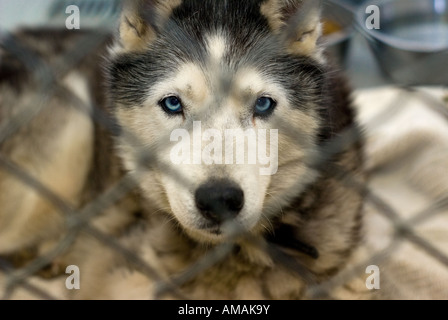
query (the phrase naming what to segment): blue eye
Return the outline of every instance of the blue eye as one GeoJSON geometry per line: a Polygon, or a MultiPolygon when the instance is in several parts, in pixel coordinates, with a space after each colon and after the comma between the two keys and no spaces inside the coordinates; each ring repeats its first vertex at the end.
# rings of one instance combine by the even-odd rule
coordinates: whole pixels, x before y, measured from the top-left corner
{"type": "Polygon", "coordinates": [[[257,101],[255,107],[255,115],[260,116],[266,116],[270,115],[276,106],[276,102],[271,98],[267,97],[260,97],[257,101]]]}
{"type": "Polygon", "coordinates": [[[169,114],[177,114],[182,113],[183,109],[182,103],[181,103],[180,99],[175,96],[171,96],[164,99],[160,103],[165,112],[169,114]]]}

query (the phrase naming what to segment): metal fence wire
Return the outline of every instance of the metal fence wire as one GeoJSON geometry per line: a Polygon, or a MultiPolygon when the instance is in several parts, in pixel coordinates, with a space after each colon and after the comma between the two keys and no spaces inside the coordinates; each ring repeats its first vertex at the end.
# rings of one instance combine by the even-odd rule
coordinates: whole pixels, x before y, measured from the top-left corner
{"type": "MultiPolygon", "coordinates": [[[[84,195],[80,204],[67,201],[51,188],[47,178],[42,182],[40,169],[27,164],[27,159],[33,159],[32,153],[42,154],[50,164],[52,160],[38,139],[41,130],[35,124],[52,126],[59,125],[45,120],[59,112],[75,112],[93,119],[97,128],[95,134],[117,135],[116,128],[103,107],[74,93],[66,79],[73,71],[81,73],[83,61],[92,59],[92,53],[111,38],[108,29],[98,29],[94,32],[79,32],[71,49],[47,61],[17,34],[1,33],[0,62],[7,55],[18,65],[3,65],[0,74],[0,145],[0,190],[7,190],[26,185],[33,197],[6,199],[0,195],[0,210],[11,212],[11,208],[17,208],[13,215],[18,216],[30,209],[26,206],[43,201],[48,211],[56,212],[59,217],[55,227],[64,231],[43,251],[29,245],[13,251],[14,245],[0,243],[0,295],[2,299],[65,299],[71,295],[61,295],[61,289],[54,290],[55,286],[63,287],[68,274],[57,268],[59,259],[68,255],[80,237],[87,237],[114,252],[131,266],[156,284],[153,289],[153,298],[162,298],[167,295],[189,299],[179,288],[227,257],[234,249],[232,239],[226,243],[212,247],[209,252],[176,276],[168,279],[149,264],[139,253],[128,248],[103,227],[108,215],[120,209],[124,202],[132,202],[141,176],[139,170],[118,177],[84,195]],[[15,81],[27,83],[15,91],[11,89],[15,81]],[[24,145],[20,154],[13,153],[17,144],[24,145]],[[7,70],[20,70],[20,74],[10,74],[7,70]],[[59,106],[60,101],[69,106],[59,106]]],[[[409,284],[419,282],[416,290],[426,286],[434,298],[448,298],[448,276],[442,272],[448,272],[447,240],[441,244],[438,240],[448,233],[448,224],[444,225],[448,206],[448,184],[438,184],[447,174],[448,137],[437,131],[431,132],[434,123],[426,123],[423,140],[418,137],[421,127],[410,120],[405,141],[416,139],[401,149],[399,144],[387,145],[385,138],[399,142],[392,132],[387,131],[387,122],[415,106],[438,121],[438,125],[448,127],[447,90],[442,88],[436,94],[427,88],[390,86],[385,96],[374,103],[367,100],[378,98],[371,92],[354,103],[375,105],[375,112],[360,108],[361,115],[367,114],[365,122],[367,141],[367,170],[370,178],[365,182],[331,164],[327,159],[362,138],[357,128],[349,128],[323,147],[319,155],[310,166],[331,171],[340,182],[365,196],[366,225],[376,225],[381,232],[388,229],[387,237],[380,233],[369,238],[374,244],[357,262],[344,266],[338,273],[324,281],[316,282],[312,273],[276,247],[253,239],[253,245],[268,252],[276,262],[295,273],[308,284],[306,298],[339,298],[338,291],[355,278],[367,279],[366,267],[379,265],[382,279],[406,276],[406,266],[399,265],[395,273],[389,274],[381,269],[382,262],[393,257],[406,246],[411,246],[419,253],[412,259],[420,260],[431,276],[441,273],[440,281],[429,281],[418,269],[405,282],[406,286],[398,289],[406,292],[409,284]],[[391,193],[395,181],[416,186],[407,196],[391,193]],[[371,154],[378,160],[373,165],[368,159],[371,154]],[[370,141],[368,135],[372,132],[378,134],[370,141]],[[383,142],[385,149],[374,149],[383,142]],[[394,157],[386,158],[388,149],[394,157]],[[442,230],[432,232],[434,225],[442,230]],[[429,228],[430,237],[423,234],[429,228]]],[[[104,22],[116,17],[120,7],[113,1],[99,2],[84,1],[97,14],[105,9],[104,22]]],[[[14,225],[9,225],[8,217],[0,214],[0,232],[14,232],[14,225]]],[[[29,217],[23,217],[31,226],[20,231],[25,233],[34,228],[49,227],[29,217]]],[[[142,167],[153,158],[151,150],[142,150],[139,155],[142,167]]],[[[49,12],[52,18],[65,8],[65,2],[60,2],[49,12]]],[[[124,128],[121,134],[138,146],[138,138],[124,128]]],[[[232,226],[235,238],[245,232],[236,225],[232,226]]],[[[10,237],[11,241],[21,242],[19,234],[10,237]]],[[[101,86],[91,84],[90,91],[101,90],[101,86]]],[[[174,173],[180,183],[186,178],[174,173]]],[[[279,127],[290,129],[284,124],[279,123],[279,127]]],[[[146,216],[133,217],[144,220],[146,216]]],[[[296,136],[302,132],[291,132],[296,136]]],[[[40,240],[41,234],[35,240],[40,240]]]]}

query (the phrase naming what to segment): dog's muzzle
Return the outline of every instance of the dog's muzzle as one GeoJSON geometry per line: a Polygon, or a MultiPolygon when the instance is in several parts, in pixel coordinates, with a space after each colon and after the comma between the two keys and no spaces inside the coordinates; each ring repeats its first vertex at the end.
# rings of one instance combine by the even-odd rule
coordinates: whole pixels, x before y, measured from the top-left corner
{"type": "Polygon", "coordinates": [[[201,214],[209,221],[215,224],[219,225],[226,221],[233,219],[238,216],[244,206],[244,192],[237,184],[229,180],[211,180],[200,186],[195,193],[195,200],[196,206],[201,214]]]}

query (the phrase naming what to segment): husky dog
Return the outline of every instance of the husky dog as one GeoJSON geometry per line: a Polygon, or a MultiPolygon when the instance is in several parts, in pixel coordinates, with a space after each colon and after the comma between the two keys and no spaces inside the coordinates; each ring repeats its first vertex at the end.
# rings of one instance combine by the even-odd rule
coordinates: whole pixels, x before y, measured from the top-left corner
{"type": "MultiPolygon", "coordinates": [[[[308,288],[331,278],[345,265],[361,239],[363,194],[352,181],[363,181],[362,139],[344,80],[330,65],[320,43],[321,25],[318,1],[285,0],[138,0],[124,6],[118,33],[109,49],[105,70],[105,89],[108,100],[91,98],[108,107],[115,128],[108,138],[92,129],[88,121],[83,122],[83,136],[75,135],[80,145],[69,143],[74,135],[67,133],[61,143],[81,158],[75,165],[60,158],[61,163],[80,171],[68,171],[60,179],[71,187],[68,199],[74,198],[83,203],[83,194],[94,189],[88,176],[103,171],[102,178],[129,176],[138,184],[137,199],[119,211],[130,217],[139,203],[139,217],[134,224],[106,212],[95,225],[114,224],[113,219],[126,221],[126,229],[120,237],[122,245],[143,259],[153,275],[148,276],[148,270],[93,240],[87,240],[70,263],[80,265],[82,285],[75,298],[138,299],[181,296],[196,299],[306,299],[308,288]],[[246,153],[240,162],[230,160],[246,147],[251,150],[249,131],[257,134],[257,156],[263,148],[271,163],[248,160],[254,154],[246,153]],[[116,148],[94,147],[106,144],[112,134],[116,148]],[[228,148],[227,132],[232,132],[235,144],[228,148]],[[173,161],[179,150],[188,155],[179,161],[173,161]],[[192,139],[181,139],[176,133],[182,132],[192,139]],[[160,286],[172,282],[175,288],[160,286]],[[207,161],[201,156],[209,155],[213,161],[207,161]]],[[[73,76],[101,81],[101,77],[93,77],[92,70],[79,70],[73,76]]],[[[10,214],[2,212],[1,229],[10,214]]],[[[92,90],[83,90],[92,96],[92,90]]]]}
{"type": "MultiPolygon", "coordinates": [[[[319,44],[321,32],[319,9],[315,2],[277,0],[225,1],[170,0],[166,1],[138,1],[124,8],[118,39],[110,52],[107,68],[108,87],[113,115],[122,131],[116,140],[118,153],[126,170],[138,179],[150,223],[142,231],[134,231],[126,240],[132,251],[141,252],[151,266],[165,279],[173,278],[224,243],[232,242],[232,250],[224,258],[180,286],[181,293],[196,299],[214,298],[233,299],[258,298],[302,298],[307,284],[328,279],[342,267],[360,239],[362,195],[357,189],[340,181],[345,172],[358,179],[362,177],[361,142],[343,144],[330,152],[333,141],[347,132],[358,133],[347,90],[342,79],[332,71],[319,44]],[[255,129],[278,130],[278,170],[270,175],[260,175],[261,164],[195,164],[191,161],[172,163],[172,133],[180,127],[194,136],[195,122],[200,122],[202,130],[226,131],[255,129]],[[277,261],[276,254],[285,256],[291,265],[277,261]],[[340,169],[324,171],[333,165],[340,169]]],[[[101,265],[90,280],[85,278],[86,297],[149,298],[156,281],[142,280],[143,274],[136,271],[123,274],[121,268],[129,268],[125,261],[107,260],[96,255],[102,262],[95,258],[83,268],[87,271],[101,265]],[[100,283],[93,281],[100,273],[105,275],[100,283]]],[[[198,151],[188,145],[186,149],[203,154],[206,147],[204,142],[198,151]]],[[[270,145],[267,152],[274,153],[274,147],[270,145]]]]}

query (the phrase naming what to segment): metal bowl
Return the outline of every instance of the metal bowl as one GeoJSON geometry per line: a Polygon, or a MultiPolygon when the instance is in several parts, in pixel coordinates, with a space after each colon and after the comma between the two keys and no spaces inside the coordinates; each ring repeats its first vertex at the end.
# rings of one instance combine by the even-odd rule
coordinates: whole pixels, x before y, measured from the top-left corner
{"type": "Polygon", "coordinates": [[[350,41],[354,33],[354,28],[355,18],[354,13],[347,4],[340,0],[326,0],[323,5],[322,16],[324,30],[324,34],[321,40],[330,59],[335,63],[344,68],[345,63],[350,41]],[[335,24],[338,28],[334,28],[335,24]]]}
{"type": "Polygon", "coordinates": [[[401,85],[448,85],[448,0],[375,0],[364,3],[358,10],[356,18],[361,29],[366,36],[379,64],[384,74],[394,82],[401,85]],[[368,29],[366,22],[370,14],[365,13],[368,5],[374,5],[379,8],[380,16],[380,29],[368,29]]]}

